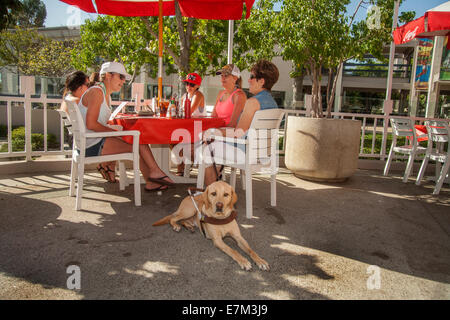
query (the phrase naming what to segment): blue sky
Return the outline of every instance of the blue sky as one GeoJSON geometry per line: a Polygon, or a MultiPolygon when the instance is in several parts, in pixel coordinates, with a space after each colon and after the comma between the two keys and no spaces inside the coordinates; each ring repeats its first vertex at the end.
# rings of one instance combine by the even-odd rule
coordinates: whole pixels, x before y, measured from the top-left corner
{"type": "MultiPolygon", "coordinates": [[[[76,13],[70,10],[70,6],[57,0],[41,0],[45,3],[47,11],[47,17],[45,23],[45,27],[50,27],[63,26],[72,24],[72,26],[77,19],[76,13]]],[[[447,1],[445,0],[405,0],[400,7],[400,11],[416,11],[416,18],[423,16],[424,12],[447,1]]],[[[89,14],[82,12],[80,16],[82,22],[86,19],[95,19],[96,14],[89,14]]],[[[349,11],[357,6],[358,0],[352,0],[352,4],[349,6],[349,11]]],[[[361,9],[361,15],[365,16],[366,9],[361,9]]]]}

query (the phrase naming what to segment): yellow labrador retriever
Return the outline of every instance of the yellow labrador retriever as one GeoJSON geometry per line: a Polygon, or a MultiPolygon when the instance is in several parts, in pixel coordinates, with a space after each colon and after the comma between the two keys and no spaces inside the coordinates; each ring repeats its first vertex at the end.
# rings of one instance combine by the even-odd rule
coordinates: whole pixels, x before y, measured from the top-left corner
{"type": "Polygon", "coordinates": [[[247,242],[242,236],[235,218],[236,213],[234,209],[234,205],[237,201],[237,195],[230,185],[222,181],[217,181],[208,186],[202,194],[192,197],[202,214],[202,218],[197,214],[197,210],[190,196],[183,199],[177,211],[155,222],[152,226],[158,226],[170,223],[175,231],[180,231],[181,227],[177,222],[179,222],[191,231],[194,231],[194,221],[201,230],[203,225],[207,238],[212,239],[214,245],[223,251],[231,257],[239,264],[242,269],[249,270],[253,267],[250,262],[235,250],[229,247],[222,239],[226,236],[230,236],[236,240],[240,248],[249,255],[261,270],[269,270],[269,264],[255,253],[250,247],[247,242]]]}

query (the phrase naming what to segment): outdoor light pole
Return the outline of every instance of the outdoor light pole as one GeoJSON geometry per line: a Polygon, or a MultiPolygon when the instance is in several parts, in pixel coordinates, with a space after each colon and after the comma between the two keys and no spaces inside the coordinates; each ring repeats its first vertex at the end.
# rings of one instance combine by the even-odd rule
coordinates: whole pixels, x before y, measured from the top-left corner
{"type": "MultiPolygon", "coordinates": [[[[391,41],[390,50],[389,65],[387,81],[387,86],[385,102],[385,107],[387,102],[391,106],[392,107],[391,96],[392,89],[393,75],[393,68],[395,56],[395,44],[393,40],[391,41]]],[[[399,5],[399,1],[397,0],[394,5],[394,11],[393,20],[392,31],[396,30],[398,18],[399,5]]],[[[387,111],[385,108],[385,114],[388,110],[389,111],[389,107],[387,111]]]]}
{"type": "MultiPolygon", "coordinates": [[[[390,50],[389,65],[387,81],[386,97],[384,102],[383,109],[385,117],[383,123],[383,136],[381,150],[382,150],[381,159],[384,160],[386,154],[385,152],[386,148],[388,125],[388,118],[389,114],[393,111],[393,102],[391,98],[392,89],[393,73],[393,67],[395,55],[395,44],[393,40],[391,40],[390,50]]],[[[396,29],[397,25],[399,6],[399,2],[400,1],[396,0],[394,4],[394,13],[393,18],[392,33],[396,29]]]]}

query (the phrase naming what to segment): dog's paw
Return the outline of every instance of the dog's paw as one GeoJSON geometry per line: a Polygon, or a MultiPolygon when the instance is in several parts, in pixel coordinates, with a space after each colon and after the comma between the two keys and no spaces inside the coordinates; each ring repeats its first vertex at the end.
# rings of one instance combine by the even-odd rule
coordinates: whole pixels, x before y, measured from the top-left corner
{"type": "Polygon", "coordinates": [[[257,262],[257,264],[260,270],[267,271],[271,270],[270,269],[270,267],[268,263],[263,259],[261,259],[261,260],[257,262]]]}
{"type": "Polygon", "coordinates": [[[242,269],[248,271],[250,271],[252,269],[252,265],[251,264],[247,259],[242,259],[242,260],[238,262],[241,268],[242,269]]]}
{"type": "Polygon", "coordinates": [[[181,230],[181,226],[177,225],[174,225],[173,228],[174,231],[179,232],[181,230]]]}

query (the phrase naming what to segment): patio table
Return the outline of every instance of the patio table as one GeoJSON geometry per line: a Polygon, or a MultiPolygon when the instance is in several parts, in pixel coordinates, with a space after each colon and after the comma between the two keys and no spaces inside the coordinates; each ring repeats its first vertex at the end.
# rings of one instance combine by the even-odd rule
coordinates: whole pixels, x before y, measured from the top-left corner
{"type": "MultiPolygon", "coordinates": [[[[187,119],[156,117],[140,116],[124,114],[120,114],[112,120],[113,124],[120,125],[122,126],[124,130],[137,130],[141,132],[140,139],[140,144],[176,144],[182,142],[193,143],[199,140],[199,133],[211,128],[217,128],[225,126],[225,120],[220,118],[204,117],[187,119]],[[176,134],[176,129],[182,129],[189,133],[189,135],[183,137],[184,141],[176,134]],[[190,141],[185,141],[187,137],[189,137],[190,141]]],[[[128,142],[126,138],[124,140],[128,142]]]]}
{"type": "MultiPolygon", "coordinates": [[[[109,122],[112,124],[121,125],[124,130],[137,130],[141,132],[140,139],[140,144],[151,144],[151,148],[156,161],[162,170],[176,183],[196,183],[195,178],[177,176],[170,172],[170,145],[181,143],[193,143],[199,140],[200,133],[211,128],[225,127],[225,119],[208,117],[186,119],[140,116],[133,114],[119,114],[109,122]]],[[[124,138],[127,143],[128,137],[124,138]]]]}

